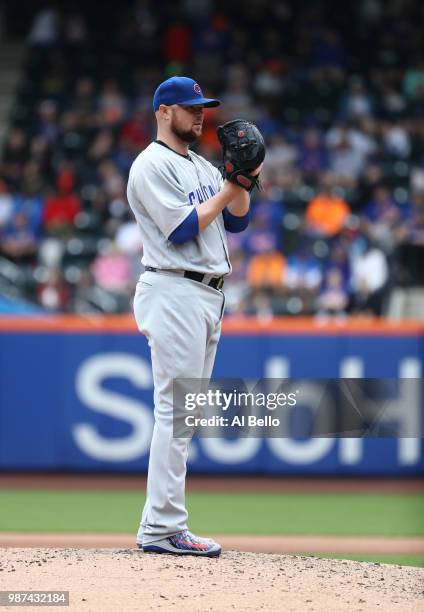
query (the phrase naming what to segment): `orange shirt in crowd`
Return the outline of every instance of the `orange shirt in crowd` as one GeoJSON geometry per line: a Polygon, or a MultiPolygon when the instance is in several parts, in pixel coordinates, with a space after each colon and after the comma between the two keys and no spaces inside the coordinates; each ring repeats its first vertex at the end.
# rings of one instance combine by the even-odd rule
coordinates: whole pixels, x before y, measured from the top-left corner
{"type": "Polygon", "coordinates": [[[344,225],[347,217],[350,213],[350,209],[348,205],[342,198],[328,194],[319,194],[311,200],[307,208],[306,215],[307,224],[314,230],[319,232],[326,236],[332,236],[340,232],[344,225]]]}
{"type": "Polygon", "coordinates": [[[280,287],[282,286],[286,268],[286,260],[280,252],[275,251],[268,253],[263,253],[253,256],[249,263],[247,271],[247,278],[250,286],[254,288],[265,287],[280,287]]]}

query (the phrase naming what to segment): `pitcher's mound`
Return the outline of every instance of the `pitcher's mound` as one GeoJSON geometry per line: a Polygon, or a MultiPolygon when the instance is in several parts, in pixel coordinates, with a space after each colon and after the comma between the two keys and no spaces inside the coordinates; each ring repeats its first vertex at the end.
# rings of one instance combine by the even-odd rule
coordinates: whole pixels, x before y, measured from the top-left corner
{"type": "Polygon", "coordinates": [[[9,548],[0,550],[1,590],[61,590],[70,592],[70,610],[80,611],[125,612],[156,609],[210,611],[243,610],[343,611],[418,611],[423,605],[424,570],[417,568],[270,554],[245,553],[230,551],[215,559],[149,554],[130,549],[95,549],[9,548]]]}

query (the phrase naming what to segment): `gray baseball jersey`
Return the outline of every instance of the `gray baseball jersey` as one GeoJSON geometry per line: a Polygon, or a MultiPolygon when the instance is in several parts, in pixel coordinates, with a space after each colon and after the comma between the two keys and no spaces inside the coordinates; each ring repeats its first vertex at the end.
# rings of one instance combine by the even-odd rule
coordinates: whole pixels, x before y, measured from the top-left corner
{"type": "Polygon", "coordinates": [[[217,193],[222,188],[222,178],[218,170],[202,157],[192,152],[187,158],[159,143],[153,142],[136,159],[131,168],[127,190],[129,202],[140,228],[144,250],[142,261],[144,265],[167,270],[161,274],[149,271],[143,272],[137,285],[134,301],[134,312],[139,330],[147,337],[151,351],[154,386],[155,422],[150,451],[146,499],[136,540],[140,546],[152,544],[187,528],[187,511],[185,507],[185,479],[189,440],[173,436],[173,379],[180,378],[208,379],[211,375],[221,328],[221,323],[225,302],[224,294],[211,286],[173,274],[172,270],[187,270],[219,276],[229,274],[230,268],[224,223],[222,213],[193,239],[181,244],[176,244],[169,240],[170,235],[191,213],[194,205],[200,204],[217,193]]]}
{"type": "Polygon", "coordinates": [[[128,182],[127,197],[141,231],[143,250],[142,263],[146,266],[174,270],[187,270],[211,274],[219,276],[227,274],[231,271],[223,218],[222,213],[204,230],[193,239],[181,244],[175,244],[169,240],[169,235],[190,215],[194,205],[200,204],[217,193],[221,189],[223,180],[219,171],[209,162],[199,155],[191,151],[188,158],[157,142],[152,142],[136,159],[131,168],[128,182]]]}

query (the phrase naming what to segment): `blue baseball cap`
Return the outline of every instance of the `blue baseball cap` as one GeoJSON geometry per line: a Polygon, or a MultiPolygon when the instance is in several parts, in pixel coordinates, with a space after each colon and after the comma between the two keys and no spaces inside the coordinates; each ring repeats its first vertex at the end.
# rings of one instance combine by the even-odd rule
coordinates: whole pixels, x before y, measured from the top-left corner
{"type": "Polygon", "coordinates": [[[203,105],[206,107],[214,107],[219,105],[220,101],[216,99],[205,98],[200,87],[197,82],[190,78],[186,77],[175,76],[166,80],[159,85],[156,90],[153,99],[153,109],[156,112],[161,104],[169,106],[174,104],[191,106],[194,105],[203,105]]]}

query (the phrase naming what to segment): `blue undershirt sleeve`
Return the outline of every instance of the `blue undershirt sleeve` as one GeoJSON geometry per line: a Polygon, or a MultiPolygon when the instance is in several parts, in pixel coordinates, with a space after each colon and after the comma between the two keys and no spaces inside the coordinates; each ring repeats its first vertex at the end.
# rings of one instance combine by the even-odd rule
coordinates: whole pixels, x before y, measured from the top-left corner
{"type": "Polygon", "coordinates": [[[238,233],[246,229],[249,223],[249,211],[243,216],[239,216],[233,215],[226,207],[222,212],[224,220],[224,225],[226,230],[232,233],[238,233]]]}
{"type": "Polygon", "coordinates": [[[190,240],[194,238],[199,232],[199,223],[198,218],[197,211],[194,207],[191,212],[174,231],[170,234],[169,239],[172,242],[176,244],[181,244],[190,240]]]}

